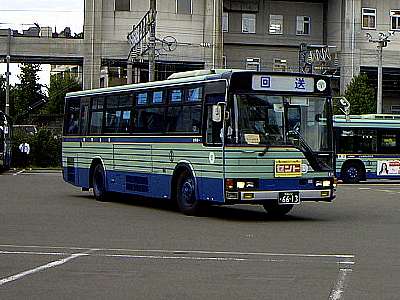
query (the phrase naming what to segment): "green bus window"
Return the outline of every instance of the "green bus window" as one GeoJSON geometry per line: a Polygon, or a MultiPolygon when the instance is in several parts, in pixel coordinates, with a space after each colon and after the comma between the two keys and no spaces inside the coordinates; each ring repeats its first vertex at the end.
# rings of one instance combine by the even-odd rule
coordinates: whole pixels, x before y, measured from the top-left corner
{"type": "Polygon", "coordinates": [[[140,105],[145,105],[147,104],[147,100],[148,96],[147,92],[143,93],[141,93],[137,94],[136,98],[137,100],[137,104],[140,105]]]}
{"type": "Polygon", "coordinates": [[[198,88],[189,88],[187,91],[187,99],[186,97],[187,102],[197,102],[202,100],[202,88],[200,87],[196,87],[198,88]]]}
{"type": "Polygon", "coordinates": [[[153,93],[153,98],[152,102],[155,104],[159,104],[163,103],[163,91],[157,91],[153,93]]]}
{"type": "Polygon", "coordinates": [[[80,107],[80,98],[77,98],[73,99],[68,99],[66,105],[65,113],[64,130],[64,134],[67,135],[74,135],[78,134],[79,127],[80,107]]]}
{"type": "Polygon", "coordinates": [[[181,102],[183,97],[183,93],[181,89],[174,89],[176,90],[171,90],[170,95],[170,99],[169,97],[170,102],[181,102]]]}
{"type": "Polygon", "coordinates": [[[90,132],[92,134],[100,134],[102,131],[103,113],[103,111],[94,111],[91,113],[90,132]]]}

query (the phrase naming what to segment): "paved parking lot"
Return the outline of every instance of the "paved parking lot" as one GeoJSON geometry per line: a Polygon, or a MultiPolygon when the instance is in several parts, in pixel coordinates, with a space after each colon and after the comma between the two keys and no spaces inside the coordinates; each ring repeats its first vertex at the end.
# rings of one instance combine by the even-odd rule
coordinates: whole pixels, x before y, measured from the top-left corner
{"type": "Polygon", "coordinates": [[[390,182],[386,184],[374,183],[339,186],[338,199],[332,204],[306,203],[294,209],[290,215],[278,220],[269,218],[259,206],[238,206],[212,207],[205,217],[188,217],[177,212],[172,204],[161,200],[127,198],[105,203],[96,202],[89,194],[64,183],[59,172],[50,171],[28,171],[0,174],[0,299],[52,299],[57,298],[80,299],[339,299],[397,299],[400,291],[398,280],[400,273],[398,258],[400,240],[398,232],[400,221],[400,185],[390,182]]]}

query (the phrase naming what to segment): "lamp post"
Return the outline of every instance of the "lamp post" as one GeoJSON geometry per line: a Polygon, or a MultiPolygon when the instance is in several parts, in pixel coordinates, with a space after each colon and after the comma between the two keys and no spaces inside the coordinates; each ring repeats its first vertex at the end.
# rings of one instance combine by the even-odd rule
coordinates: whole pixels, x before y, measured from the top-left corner
{"type": "Polygon", "coordinates": [[[382,114],[383,109],[382,98],[383,92],[382,88],[383,74],[383,48],[387,47],[388,43],[391,42],[389,39],[390,36],[394,35],[395,31],[390,31],[386,33],[380,32],[377,39],[375,39],[368,33],[366,33],[369,42],[374,43],[375,43],[377,47],[378,57],[378,79],[377,100],[377,112],[378,114],[382,114]]]}
{"type": "MultiPolygon", "coordinates": [[[[149,26],[151,26],[150,30],[149,43],[150,48],[149,49],[149,81],[155,81],[155,44],[156,26],[156,22],[157,21],[153,20],[154,22],[149,26]]],[[[150,0],[150,11],[155,12],[156,12],[157,8],[156,7],[156,0],[150,0]]],[[[152,15],[155,16],[154,12],[152,15]]]]}
{"type": "Polygon", "coordinates": [[[5,113],[7,115],[9,115],[10,111],[9,113],[10,92],[10,75],[11,75],[10,71],[11,49],[10,51],[11,35],[11,30],[12,29],[8,28],[8,39],[7,48],[6,65],[7,63],[6,70],[6,94],[5,113]]]}

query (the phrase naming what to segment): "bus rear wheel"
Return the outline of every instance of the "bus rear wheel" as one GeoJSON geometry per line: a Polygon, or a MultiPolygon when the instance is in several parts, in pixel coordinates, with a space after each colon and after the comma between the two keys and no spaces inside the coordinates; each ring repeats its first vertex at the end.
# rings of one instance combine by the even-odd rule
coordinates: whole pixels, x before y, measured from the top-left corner
{"type": "Polygon", "coordinates": [[[268,214],[269,215],[273,217],[280,217],[285,215],[290,212],[293,207],[293,205],[280,205],[277,203],[267,203],[262,205],[267,212],[268,214]]]}
{"type": "Polygon", "coordinates": [[[360,166],[359,166],[355,164],[351,164],[344,166],[342,170],[342,179],[344,183],[359,183],[361,180],[363,176],[363,172],[360,166]]]}
{"type": "Polygon", "coordinates": [[[196,199],[195,186],[195,181],[193,177],[189,171],[185,170],[180,175],[177,181],[177,191],[176,195],[178,207],[179,207],[180,211],[186,215],[198,215],[202,212],[204,207],[204,203],[196,199]]]}
{"type": "Polygon", "coordinates": [[[106,190],[106,184],[104,168],[101,164],[97,164],[94,169],[92,174],[93,192],[94,196],[97,201],[103,201],[101,202],[107,201],[108,193],[106,190]]]}

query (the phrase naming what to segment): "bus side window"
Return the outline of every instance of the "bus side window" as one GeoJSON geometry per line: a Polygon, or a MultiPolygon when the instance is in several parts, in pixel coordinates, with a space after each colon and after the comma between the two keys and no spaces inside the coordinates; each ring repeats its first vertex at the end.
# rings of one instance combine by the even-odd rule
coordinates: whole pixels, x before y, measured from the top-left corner
{"type": "Polygon", "coordinates": [[[97,98],[92,98],[92,102],[90,118],[90,134],[101,134],[103,131],[103,126],[104,106],[104,97],[95,97],[97,98]]]}
{"type": "Polygon", "coordinates": [[[89,118],[90,98],[91,97],[83,97],[81,101],[81,108],[80,127],[80,134],[82,135],[86,135],[88,134],[89,118]]]}

